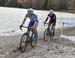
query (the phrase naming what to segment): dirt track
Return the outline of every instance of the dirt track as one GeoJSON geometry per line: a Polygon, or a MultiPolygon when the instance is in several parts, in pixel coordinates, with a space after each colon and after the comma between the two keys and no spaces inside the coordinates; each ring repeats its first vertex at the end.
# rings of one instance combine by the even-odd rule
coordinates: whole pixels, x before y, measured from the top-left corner
{"type": "MultiPolygon", "coordinates": [[[[57,31],[55,35],[54,39],[51,40],[47,42],[44,42],[42,38],[42,34],[40,34],[41,39],[38,40],[36,47],[35,47],[32,49],[29,45],[29,47],[25,53],[21,53],[19,50],[19,43],[21,36],[22,35],[18,36],[20,35],[14,36],[6,36],[0,37],[0,58],[74,58],[75,56],[75,42],[73,42],[67,39],[61,38],[63,39],[59,40],[60,31],[57,31]]],[[[70,28],[72,29],[68,30],[72,32],[68,32],[66,28],[65,32],[64,30],[64,34],[68,35],[72,34],[71,35],[75,36],[75,28],[70,28]]]]}

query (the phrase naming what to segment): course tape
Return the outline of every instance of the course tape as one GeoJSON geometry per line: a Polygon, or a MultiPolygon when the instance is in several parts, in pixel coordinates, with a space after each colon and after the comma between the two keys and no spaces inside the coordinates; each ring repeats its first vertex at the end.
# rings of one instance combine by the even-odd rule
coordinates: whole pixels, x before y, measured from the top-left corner
{"type": "Polygon", "coordinates": [[[75,26],[75,22],[63,22],[64,25],[70,25],[75,26]]]}

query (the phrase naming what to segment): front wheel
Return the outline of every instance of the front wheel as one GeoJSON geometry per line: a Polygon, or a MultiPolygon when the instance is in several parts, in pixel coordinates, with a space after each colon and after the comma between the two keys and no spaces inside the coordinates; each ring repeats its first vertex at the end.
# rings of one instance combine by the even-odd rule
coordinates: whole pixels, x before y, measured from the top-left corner
{"type": "Polygon", "coordinates": [[[45,36],[48,36],[47,28],[44,32],[43,38],[44,42],[48,41],[48,38],[45,36]]]}
{"type": "Polygon", "coordinates": [[[27,36],[28,35],[23,34],[21,38],[20,45],[20,50],[21,52],[25,52],[25,51],[27,47],[27,42],[26,44],[27,36]]]}

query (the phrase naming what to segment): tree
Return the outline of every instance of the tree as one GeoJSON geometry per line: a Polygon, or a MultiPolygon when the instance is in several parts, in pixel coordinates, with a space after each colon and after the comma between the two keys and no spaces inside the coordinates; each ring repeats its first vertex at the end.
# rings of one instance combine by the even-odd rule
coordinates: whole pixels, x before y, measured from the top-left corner
{"type": "Polygon", "coordinates": [[[45,0],[43,9],[47,9],[48,1],[49,0],[45,0]]]}
{"type": "Polygon", "coordinates": [[[73,9],[75,6],[75,0],[70,0],[69,3],[69,9],[73,9]]]}
{"type": "Polygon", "coordinates": [[[4,6],[5,2],[5,0],[0,0],[0,6],[4,6]]]}
{"type": "Polygon", "coordinates": [[[32,4],[32,8],[34,8],[38,9],[39,7],[39,0],[35,0],[32,4]]]}

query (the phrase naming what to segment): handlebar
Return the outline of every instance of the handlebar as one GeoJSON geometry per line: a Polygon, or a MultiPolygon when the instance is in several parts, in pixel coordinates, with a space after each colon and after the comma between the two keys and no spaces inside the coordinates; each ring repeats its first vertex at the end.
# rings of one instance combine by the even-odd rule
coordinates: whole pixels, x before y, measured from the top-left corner
{"type": "Polygon", "coordinates": [[[44,24],[48,24],[50,23],[46,23],[44,24]]]}
{"type": "Polygon", "coordinates": [[[32,28],[27,26],[23,26],[21,27],[32,29],[32,28]]]}
{"type": "Polygon", "coordinates": [[[30,28],[26,26],[25,26],[21,26],[25,28],[30,28]]]}
{"type": "Polygon", "coordinates": [[[45,23],[44,24],[45,27],[45,24],[49,25],[48,24],[50,23],[45,23]]]}

